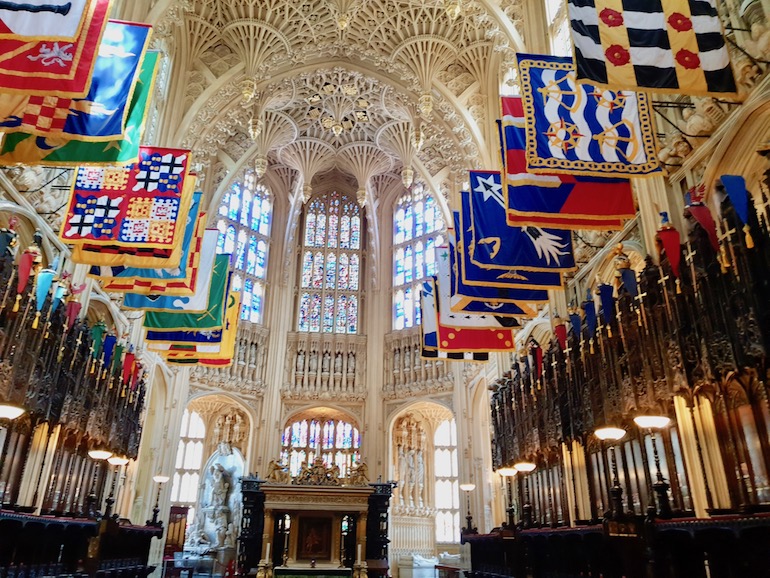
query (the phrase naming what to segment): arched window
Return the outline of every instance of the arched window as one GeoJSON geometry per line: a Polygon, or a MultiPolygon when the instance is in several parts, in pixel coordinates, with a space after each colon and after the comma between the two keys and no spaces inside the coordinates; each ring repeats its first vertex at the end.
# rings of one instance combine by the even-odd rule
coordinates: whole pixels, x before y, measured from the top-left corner
{"type": "Polygon", "coordinates": [[[203,449],[205,434],[205,425],[199,414],[185,409],[182,420],[171,493],[171,504],[191,507],[188,516],[188,520],[194,519],[193,509],[197,499],[200,479],[200,471],[203,459],[203,449]]]}
{"type": "Polygon", "coordinates": [[[338,412],[323,411],[300,416],[290,424],[285,427],[282,438],[281,462],[289,467],[290,474],[296,477],[305,463],[310,464],[318,457],[322,457],[327,468],[337,465],[340,471],[340,477],[346,477],[360,461],[360,433],[355,425],[347,421],[344,415],[338,412]]]}
{"type": "Polygon", "coordinates": [[[460,538],[460,515],[456,421],[452,419],[442,421],[436,430],[434,436],[434,446],[435,450],[434,459],[435,489],[436,526],[436,542],[458,542],[460,538]]]}
{"type": "Polygon", "coordinates": [[[242,181],[234,183],[225,194],[218,210],[217,226],[219,233],[217,248],[217,253],[232,253],[235,270],[232,281],[234,291],[243,289],[241,319],[255,323],[262,322],[270,231],[272,215],[272,202],[269,190],[261,184],[256,184],[253,173],[247,173],[242,181]]]}
{"type": "Polygon", "coordinates": [[[441,214],[441,210],[432,194],[425,190],[425,186],[417,182],[412,189],[400,197],[396,205],[394,215],[393,264],[393,303],[394,311],[393,326],[395,330],[405,329],[420,324],[421,318],[419,303],[419,284],[424,278],[436,274],[435,247],[444,244],[445,224],[441,214]]]}
{"type": "Polygon", "coordinates": [[[548,33],[548,39],[550,44],[551,54],[558,56],[570,56],[572,53],[572,48],[570,34],[570,24],[568,16],[566,3],[561,0],[545,0],[545,9],[547,21],[548,33]]]}
{"type": "Polygon", "coordinates": [[[298,331],[352,334],[358,333],[361,289],[362,245],[363,218],[359,206],[354,199],[336,192],[330,192],[314,196],[306,208],[302,255],[300,261],[300,287],[297,325],[298,331]]]}

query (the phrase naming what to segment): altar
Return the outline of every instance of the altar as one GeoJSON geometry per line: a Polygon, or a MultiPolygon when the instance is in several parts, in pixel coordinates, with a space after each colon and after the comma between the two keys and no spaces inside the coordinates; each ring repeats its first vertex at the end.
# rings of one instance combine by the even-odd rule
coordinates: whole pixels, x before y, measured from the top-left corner
{"type": "Polygon", "coordinates": [[[351,578],[352,574],[352,570],[347,568],[326,569],[312,568],[294,568],[276,567],[273,572],[275,578],[304,578],[322,576],[325,578],[351,578]]]}
{"type": "Polygon", "coordinates": [[[362,464],[347,477],[340,477],[337,468],[326,468],[321,461],[306,467],[294,478],[274,463],[267,481],[249,477],[242,480],[243,504],[243,520],[239,552],[239,566],[245,573],[256,570],[257,578],[304,578],[308,577],[339,578],[368,578],[368,560],[379,569],[387,558],[387,513],[392,487],[390,483],[367,483],[366,466],[362,464]]]}

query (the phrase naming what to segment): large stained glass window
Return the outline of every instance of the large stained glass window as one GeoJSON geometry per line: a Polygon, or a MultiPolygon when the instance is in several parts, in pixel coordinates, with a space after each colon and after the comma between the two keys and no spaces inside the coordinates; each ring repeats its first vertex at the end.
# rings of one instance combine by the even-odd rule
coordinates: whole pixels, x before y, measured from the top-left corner
{"type": "Polygon", "coordinates": [[[431,193],[420,183],[416,183],[412,189],[400,197],[396,204],[394,215],[393,264],[393,280],[394,330],[406,329],[420,324],[419,289],[420,282],[427,277],[436,274],[435,247],[445,244],[445,226],[440,207],[431,193]]]}
{"type": "Polygon", "coordinates": [[[363,219],[359,206],[353,198],[333,192],[313,196],[307,207],[302,248],[297,326],[299,331],[356,334],[359,328],[359,309],[361,292],[362,238],[363,219]]]}
{"type": "Polygon", "coordinates": [[[460,538],[460,518],[457,441],[456,421],[452,419],[442,421],[436,430],[434,436],[434,446],[435,450],[434,461],[435,485],[436,530],[436,542],[458,542],[460,538]]]}
{"type": "Polygon", "coordinates": [[[232,283],[235,290],[242,290],[242,300],[241,319],[255,323],[261,323],[264,305],[265,285],[272,211],[272,202],[269,190],[264,185],[255,183],[254,173],[247,173],[242,180],[233,184],[225,194],[219,208],[217,226],[219,233],[217,248],[217,253],[234,253],[234,273],[232,283]]]}
{"type": "Polygon", "coordinates": [[[282,437],[281,464],[288,466],[291,476],[297,476],[304,464],[312,464],[316,457],[321,457],[327,469],[335,465],[339,468],[340,477],[348,477],[352,468],[360,464],[360,434],[358,428],[347,420],[346,415],[325,409],[317,413],[312,411],[297,417],[285,427],[282,437]]]}

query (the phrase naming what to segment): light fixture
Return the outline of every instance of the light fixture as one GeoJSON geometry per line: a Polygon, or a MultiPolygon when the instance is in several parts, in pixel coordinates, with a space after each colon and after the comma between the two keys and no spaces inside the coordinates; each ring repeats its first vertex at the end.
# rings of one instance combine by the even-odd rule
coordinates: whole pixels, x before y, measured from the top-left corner
{"type": "Polygon", "coordinates": [[[605,441],[618,441],[624,437],[626,433],[625,429],[611,426],[596,429],[594,433],[600,440],[605,441]]]}
{"type": "Polygon", "coordinates": [[[612,484],[609,490],[611,506],[610,515],[611,519],[618,520],[624,516],[622,498],[623,490],[619,483],[615,442],[619,441],[625,436],[626,432],[624,429],[612,426],[609,426],[596,429],[594,433],[599,440],[610,442],[610,454],[612,477],[612,484]]]}
{"type": "Polygon", "coordinates": [[[261,156],[254,159],[254,172],[257,179],[262,178],[265,174],[267,170],[268,165],[268,161],[267,157],[261,156]]]}
{"type": "Polygon", "coordinates": [[[262,132],[264,125],[264,120],[261,118],[256,118],[252,117],[249,121],[248,129],[251,140],[256,140],[262,132]]]}
{"type": "Polygon", "coordinates": [[[511,477],[515,476],[518,472],[514,467],[503,467],[498,469],[497,468],[497,472],[500,476],[507,477],[511,477]]]}
{"type": "Polygon", "coordinates": [[[415,150],[415,152],[419,153],[424,143],[425,137],[424,132],[421,126],[417,126],[411,133],[410,137],[410,141],[412,146],[415,150]]]}
{"type": "Polygon", "coordinates": [[[105,449],[93,449],[88,451],[89,457],[97,461],[101,461],[106,460],[114,454],[110,451],[105,449]]]}
{"type": "Polygon", "coordinates": [[[634,418],[634,421],[639,427],[647,429],[662,429],[666,427],[670,424],[671,420],[669,417],[660,415],[647,415],[643,416],[638,416],[634,418]]]}
{"type": "Polygon", "coordinates": [[[466,526],[465,528],[462,528],[462,534],[478,534],[477,529],[473,527],[472,520],[472,516],[470,506],[470,492],[474,490],[477,486],[473,483],[464,483],[459,486],[462,491],[466,492],[467,505],[466,526]]]}
{"type": "Polygon", "coordinates": [[[160,496],[163,484],[169,481],[169,476],[161,475],[156,475],[152,478],[158,485],[155,504],[153,510],[152,509],[153,514],[152,518],[145,523],[149,526],[162,527],[163,522],[158,520],[158,515],[160,511],[159,504],[160,496]]]}
{"type": "Polygon", "coordinates": [[[404,167],[401,172],[402,182],[405,188],[409,188],[413,184],[414,178],[414,170],[409,167],[404,167]]]}
{"type": "Polygon", "coordinates": [[[350,17],[347,13],[339,16],[338,17],[336,21],[338,26],[339,30],[345,30],[349,24],[350,22],[350,17]]]}
{"type": "Polygon", "coordinates": [[[648,509],[653,513],[664,519],[668,519],[672,517],[672,512],[668,494],[669,487],[662,474],[655,430],[659,430],[668,426],[672,422],[669,417],[661,415],[650,415],[646,416],[637,416],[633,421],[640,427],[648,430],[650,435],[656,472],[656,480],[653,484],[653,489],[657,499],[657,512],[654,507],[651,503],[648,509]]]}
{"type": "Polygon", "coordinates": [[[522,507],[522,528],[529,529],[532,525],[532,507],[530,499],[530,491],[529,478],[527,474],[535,470],[537,466],[532,462],[522,461],[514,464],[513,467],[524,476],[525,488],[525,497],[524,504],[522,507]]]}
{"type": "Polygon", "coordinates": [[[423,118],[427,118],[431,115],[433,107],[433,101],[431,93],[425,93],[419,97],[418,108],[420,114],[423,118]]]}
{"type": "Polygon", "coordinates": [[[104,512],[105,518],[110,518],[112,515],[112,511],[115,500],[115,495],[117,483],[119,475],[119,468],[126,465],[129,461],[129,459],[123,456],[114,455],[106,460],[111,465],[116,467],[112,477],[112,481],[110,493],[106,500],[105,513],[104,512]]]}
{"type": "Polygon", "coordinates": [[[17,405],[8,403],[2,403],[0,406],[0,419],[14,420],[22,415],[27,411],[25,409],[17,405]]]}

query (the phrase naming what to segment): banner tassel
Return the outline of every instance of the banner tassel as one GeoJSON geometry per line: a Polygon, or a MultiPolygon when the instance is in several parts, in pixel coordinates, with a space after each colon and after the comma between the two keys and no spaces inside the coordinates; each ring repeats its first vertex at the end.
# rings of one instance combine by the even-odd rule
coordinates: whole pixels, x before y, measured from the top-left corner
{"type": "Polygon", "coordinates": [[[743,232],[745,233],[745,240],[746,246],[749,250],[750,249],[754,248],[754,241],[750,231],[750,227],[747,223],[743,228],[743,232]]]}

